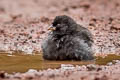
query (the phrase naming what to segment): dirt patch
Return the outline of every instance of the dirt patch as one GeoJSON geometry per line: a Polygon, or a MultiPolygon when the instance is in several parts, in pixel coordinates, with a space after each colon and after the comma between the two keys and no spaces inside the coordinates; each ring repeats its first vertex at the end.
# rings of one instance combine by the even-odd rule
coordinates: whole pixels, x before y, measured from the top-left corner
{"type": "Polygon", "coordinates": [[[42,79],[47,80],[52,80],[50,79],[60,80],[68,80],[66,79],[79,80],[77,79],[82,80],[119,80],[120,78],[119,79],[120,69],[120,62],[119,60],[115,60],[113,61],[114,63],[115,64],[109,63],[105,66],[106,65],[101,65],[101,66],[93,64],[78,66],[79,65],[74,66],[70,64],[62,64],[60,68],[58,69],[54,69],[40,70],[38,71],[34,69],[29,69],[27,72],[23,73],[18,73],[8,74],[2,71],[0,73],[0,78],[3,80],[31,80],[29,79],[33,80],[37,80],[39,79],[44,80],[42,79]]]}

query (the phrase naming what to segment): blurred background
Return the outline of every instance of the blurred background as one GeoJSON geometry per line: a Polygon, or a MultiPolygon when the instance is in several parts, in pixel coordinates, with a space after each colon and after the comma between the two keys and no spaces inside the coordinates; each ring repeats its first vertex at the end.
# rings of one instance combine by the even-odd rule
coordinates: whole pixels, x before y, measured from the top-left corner
{"type": "Polygon", "coordinates": [[[93,33],[94,39],[94,44],[93,48],[96,54],[97,53],[113,53],[120,54],[120,6],[120,0],[58,0],[10,0],[0,0],[0,50],[3,51],[9,51],[18,50],[31,54],[35,51],[41,52],[41,45],[42,39],[46,36],[48,31],[47,30],[48,26],[49,26],[54,18],[59,15],[67,15],[72,17],[77,23],[82,25],[87,28],[93,33]]]}

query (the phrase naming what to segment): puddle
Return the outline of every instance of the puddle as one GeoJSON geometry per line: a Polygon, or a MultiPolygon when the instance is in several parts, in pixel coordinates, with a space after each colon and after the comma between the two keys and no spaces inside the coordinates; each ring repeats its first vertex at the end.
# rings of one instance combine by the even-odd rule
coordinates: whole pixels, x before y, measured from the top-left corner
{"type": "Polygon", "coordinates": [[[94,64],[105,65],[107,63],[112,61],[113,60],[120,60],[120,56],[112,55],[110,55],[104,58],[98,57],[96,57],[96,61],[51,61],[43,60],[42,55],[29,55],[17,54],[13,54],[13,56],[6,54],[0,54],[0,71],[5,71],[9,73],[16,72],[25,72],[29,70],[29,69],[33,69],[42,70],[50,68],[59,68],[61,64],[66,64],[81,65],[94,64]]]}

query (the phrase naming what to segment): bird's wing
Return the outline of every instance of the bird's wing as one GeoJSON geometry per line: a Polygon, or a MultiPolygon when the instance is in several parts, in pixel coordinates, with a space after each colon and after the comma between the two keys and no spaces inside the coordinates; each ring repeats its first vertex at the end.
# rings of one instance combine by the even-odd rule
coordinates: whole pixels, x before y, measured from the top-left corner
{"type": "Polygon", "coordinates": [[[86,28],[79,25],[78,26],[77,30],[78,32],[78,36],[82,39],[84,40],[91,46],[94,41],[93,42],[93,37],[90,31],[86,28]]]}
{"type": "Polygon", "coordinates": [[[92,53],[92,49],[90,45],[90,42],[85,42],[85,40],[78,37],[76,37],[72,40],[74,41],[74,45],[72,46],[74,51],[74,55],[77,59],[84,60],[91,60],[93,58],[92,55],[93,51],[92,53]]]}

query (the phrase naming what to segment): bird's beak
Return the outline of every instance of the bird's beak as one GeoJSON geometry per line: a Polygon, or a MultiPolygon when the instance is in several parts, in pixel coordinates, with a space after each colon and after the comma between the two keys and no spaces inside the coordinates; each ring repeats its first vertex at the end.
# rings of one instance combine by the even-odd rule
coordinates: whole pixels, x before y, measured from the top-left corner
{"type": "Polygon", "coordinates": [[[52,27],[54,26],[52,25],[47,29],[52,31],[56,30],[56,27],[52,27]]]}

